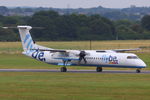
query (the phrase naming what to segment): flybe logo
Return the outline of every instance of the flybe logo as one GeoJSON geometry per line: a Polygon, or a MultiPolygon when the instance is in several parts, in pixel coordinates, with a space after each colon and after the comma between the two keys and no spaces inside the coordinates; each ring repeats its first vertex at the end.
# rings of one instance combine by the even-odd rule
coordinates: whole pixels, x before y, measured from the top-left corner
{"type": "Polygon", "coordinates": [[[32,57],[41,61],[46,61],[46,59],[44,57],[44,52],[40,51],[36,51],[32,53],[32,57]]]}
{"type": "Polygon", "coordinates": [[[102,61],[109,64],[118,64],[118,60],[116,56],[107,55],[103,55],[102,57],[102,61]]]}

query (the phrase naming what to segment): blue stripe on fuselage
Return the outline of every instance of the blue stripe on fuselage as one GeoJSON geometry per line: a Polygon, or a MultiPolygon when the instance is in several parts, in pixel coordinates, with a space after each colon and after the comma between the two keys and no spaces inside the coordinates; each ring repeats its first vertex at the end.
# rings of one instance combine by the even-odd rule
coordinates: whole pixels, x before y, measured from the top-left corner
{"type": "MultiPolygon", "coordinates": [[[[147,66],[133,66],[119,65],[100,65],[86,64],[78,64],[80,65],[76,64],[72,64],[69,66],[90,66],[103,67],[110,67],[123,68],[145,68],[147,66]]],[[[58,65],[58,63],[50,63],[48,64],[58,65]]]]}

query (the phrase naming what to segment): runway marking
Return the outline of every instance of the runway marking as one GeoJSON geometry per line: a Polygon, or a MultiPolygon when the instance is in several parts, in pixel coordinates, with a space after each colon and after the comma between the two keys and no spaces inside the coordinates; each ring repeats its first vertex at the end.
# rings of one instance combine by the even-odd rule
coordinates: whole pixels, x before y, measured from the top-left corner
{"type": "MultiPolygon", "coordinates": [[[[94,70],[70,70],[68,69],[67,73],[136,73],[136,71],[132,70],[103,70],[103,72],[97,72],[94,70]]],[[[0,72],[60,72],[60,70],[58,69],[0,69],[0,72]]],[[[142,71],[141,72],[141,73],[148,74],[150,74],[150,71],[146,71],[144,70],[142,71]]]]}

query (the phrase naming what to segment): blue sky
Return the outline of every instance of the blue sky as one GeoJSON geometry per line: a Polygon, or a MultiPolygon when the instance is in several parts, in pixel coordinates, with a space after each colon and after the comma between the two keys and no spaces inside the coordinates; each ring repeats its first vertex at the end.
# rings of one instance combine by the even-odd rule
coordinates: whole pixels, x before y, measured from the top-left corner
{"type": "Polygon", "coordinates": [[[0,6],[5,6],[14,7],[19,6],[19,7],[23,6],[34,7],[46,7],[63,8],[67,8],[69,6],[71,8],[87,8],[101,6],[109,8],[124,8],[132,6],[130,5],[135,5],[139,7],[143,6],[148,7],[150,7],[150,0],[0,0],[0,6]]]}

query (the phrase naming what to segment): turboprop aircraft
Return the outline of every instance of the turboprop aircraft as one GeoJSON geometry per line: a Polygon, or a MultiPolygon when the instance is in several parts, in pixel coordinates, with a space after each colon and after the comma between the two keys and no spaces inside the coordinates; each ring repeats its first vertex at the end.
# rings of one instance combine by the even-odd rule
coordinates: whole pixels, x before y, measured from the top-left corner
{"type": "MultiPolygon", "coordinates": [[[[61,50],[49,48],[42,46],[38,45],[33,41],[29,31],[33,28],[30,26],[17,26],[17,27],[19,30],[19,32],[23,48],[24,51],[22,53],[25,55],[33,58],[46,63],[55,65],[59,65],[64,66],[59,70],[62,72],[66,72],[67,70],[67,66],[95,66],[97,72],[102,72],[102,67],[108,67],[127,68],[136,68],[136,72],[139,73],[141,72],[141,69],[146,67],[146,64],[136,55],[132,53],[122,53],[120,52],[137,50],[139,49],[124,49],[106,50],[61,50]]],[[[2,27],[6,29],[9,27],[2,27]]]]}

